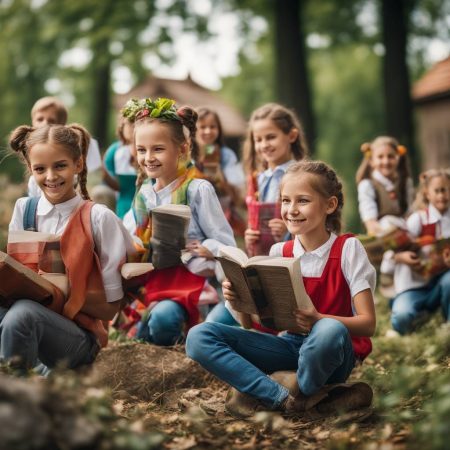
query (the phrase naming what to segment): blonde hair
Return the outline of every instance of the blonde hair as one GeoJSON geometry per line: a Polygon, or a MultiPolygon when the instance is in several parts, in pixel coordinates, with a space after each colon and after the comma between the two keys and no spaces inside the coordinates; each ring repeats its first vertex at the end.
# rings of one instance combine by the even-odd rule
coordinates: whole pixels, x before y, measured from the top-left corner
{"type": "Polygon", "coordinates": [[[413,209],[416,210],[425,209],[429,205],[429,201],[427,198],[426,193],[432,179],[439,177],[445,178],[450,182],[450,169],[430,169],[423,172],[419,175],[419,184],[416,195],[413,205],[413,209]]]}
{"type": "Polygon", "coordinates": [[[38,112],[45,110],[49,108],[54,108],[56,112],[58,124],[65,125],[67,121],[68,112],[65,106],[59,99],[55,97],[47,96],[48,97],[43,97],[37,100],[34,104],[31,110],[31,118],[33,119],[34,115],[38,112]]]}
{"type": "Polygon", "coordinates": [[[39,143],[45,143],[59,145],[63,147],[69,151],[73,160],[77,161],[82,157],[83,166],[82,170],[78,175],[78,182],[81,195],[86,200],[90,199],[86,186],[87,180],[87,173],[86,158],[90,140],[90,135],[86,129],[78,124],[72,124],[68,125],[47,125],[36,128],[30,126],[24,125],[17,127],[11,134],[9,138],[9,144],[12,150],[18,153],[29,169],[30,167],[29,152],[33,146],[39,143]]]}
{"type": "Polygon", "coordinates": [[[281,105],[274,103],[268,103],[255,110],[251,116],[245,142],[243,148],[243,163],[244,169],[247,174],[251,174],[257,171],[261,171],[267,168],[265,162],[258,160],[255,149],[253,133],[253,125],[257,120],[270,119],[283,133],[287,134],[294,129],[298,130],[298,135],[296,140],[291,143],[291,149],[294,159],[300,160],[306,157],[308,153],[308,149],[303,129],[295,113],[281,105]]]}
{"type": "Polygon", "coordinates": [[[325,227],[329,231],[338,234],[341,232],[342,224],[342,211],[344,204],[343,188],[342,183],[334,170],[328,165],[321,161],[300,161],[290,165],[282,179],[280,186],[280,193],[281,193],[287,177],[294,175],[298,176],[302,174],[311,174],[311,187],[325,199],[335,196],[337,199],[337,207],[331,214],[327,215],[325,227]]]}
{"type": "Polygon", "coordinates": [[[406,212],[408,208],[407,199],[407,181],[410,176],[409,161],[406,147],[400,144],[395,138],[388,136],[379,136],[369,143],[367,142],[361,145],[360,149],[363,154],[363,159],[356,173],[356,184],[359,184],[362,180],[371,178],[372,173],[372,169],[370,162],[374,149],[385,146],[389,146],[399,155],[399,159],[397,168],[397,172],[399,179],[399,203],[402,214],[406,212]]]}

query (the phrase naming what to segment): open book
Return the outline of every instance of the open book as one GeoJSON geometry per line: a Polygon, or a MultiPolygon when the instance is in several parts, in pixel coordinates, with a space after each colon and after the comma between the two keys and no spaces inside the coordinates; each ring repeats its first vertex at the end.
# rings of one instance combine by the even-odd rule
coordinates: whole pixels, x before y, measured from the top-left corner
{"type": "Polygon", "coordinates": [[[152,223],[152,235],[151,240],[152,256],[151,261],[156,269],[171,267],[181,264],[181,252],[186,246],[187,234],[191,216],[191,210],[189,206],[178,204],[168,204],[156,207],[151,211],[152,223]]]}
{"type": "Polygon", "coordinates": [[[238,298],[233,304],[235,310],[242,313],[259,316],[262,325],[279,331],[286,330],[301,332],[296,324],[293,310],[298,309],[309,309],[313,307],[312,302],[305,290],[301,275],[299,258],[260,256],[253,257],[249,259],[243,251],[237,248],[227,246],[220,249],[217,259],[220,263],[226,276],[232,284],[238,298]]]}

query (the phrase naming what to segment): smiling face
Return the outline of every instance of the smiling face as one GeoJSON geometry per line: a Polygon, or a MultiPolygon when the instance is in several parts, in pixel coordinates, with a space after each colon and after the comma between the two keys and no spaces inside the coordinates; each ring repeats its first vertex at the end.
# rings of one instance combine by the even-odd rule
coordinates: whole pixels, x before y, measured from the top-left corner
{"type": "Polygon", "coordinates": [[[180,146],[175,143],[171,136],[170,129],[166,124],[156,121],[139,124],[135,129],[135,144],[138,164],[144,169],[147,176],[157,180],[157,188],[160,189],[168,185],[177,178],[178,161],[187,151],[187,144],[180,146]]]}
{"type": "Polygon", "coordinates": [[[314,183],[319,182],[315,174],[301,173],[296,173],[286,175],[283,179],[281,194],[281,214],[289,232],[293,235],[298,235],[303,236],[308,239],[312,236],[323,240],[328,234],[326,227],[326,222],[327,216],[335,211],[337,206],[337,197],[326,198],[314,188],[314,183]]]}
{"type": "Polygon", "coordinates": [[[84,166],[81,158],[74,161],[68,149],[58,144],[46,143],[37,143],[31,147],[28,154],[30,169],[39,187],[49,202],[53,204],[57,204],[62,203],[71,199],[76,195],[74,184],[75,184],[75,175],[79,174],[84,166]]]}
{"type": "Polygon", "coordinates": [[[203,117],[197,121],[197,129],[196,138],[200,146],[211,145],[215,144],[219,136],[219,126],[216,119],[213,114],[208,114],[203,117]]]}
{"type": "Polygon", "coordinates": [[[375,146],[375,148],[371,149],[370,165],[373,170],[378,170],[381,174],[387,178],[391,179],[395,178],[399,162],[400,157],[397,151],[390,145],[385,144],[383,145],[375,146]]]}
{"type": "Polygon", "coordinates": [[[253,138],[255,150],[257,155],[265,160],[270,168],[272,169],[292,159],[291,144],[297,138],[298,132],[296,129],[292,129],[288,134],[284,133],[271,119],[259,119],[254,121],[252,128],[253,138]]]}
{"type": "Polygon", "coordinates": [[[448,178],[443,176],[434,176],[429,182],[425,192],[426,199],[442,214],[449,208],[450,200],[450,182],[448,178]]]}

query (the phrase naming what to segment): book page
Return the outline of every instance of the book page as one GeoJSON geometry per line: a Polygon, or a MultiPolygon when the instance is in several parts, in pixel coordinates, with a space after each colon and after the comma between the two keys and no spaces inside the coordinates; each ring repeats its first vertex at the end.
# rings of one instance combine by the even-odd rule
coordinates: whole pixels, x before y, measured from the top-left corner
{"type": "Polygon", "coordinates": [[[154,270],[153,264],[149,263],[124,263],[121,268],[121,274],[124,279],[130,279],[144,274],[154,270]]]}
{"type": "Polygon", "coordinates": [[[253,299],[249,288],[247,279],[243,269],[238,263],[230,260],[226,257],[219,257],[216,258],[220,263],[226,276],[233,286],[234,291],[236,292],[237,298],[235,302],[233,302],[233,308],[237,311],[248,314],[258,314],[258,310],[253,299]]]}
{"type": "Polygon", "coordinates": [[[161,205],[156,207],[151,211],[153,215],[154,212],[159,213],[164,213],[182,217],[187,218],[190,220],[191,216],[191,209],[188,205],[178,204],[167,204],[165,205],[161,205]]]}
{"type": "Polygon", "coordinates": [[[248,258],[246,254],[240,249],[236,247],[228,246],[222,246],[219,250],[219,255],[237,263],[242,266],[244,266],[247,264],[248,258]]]}

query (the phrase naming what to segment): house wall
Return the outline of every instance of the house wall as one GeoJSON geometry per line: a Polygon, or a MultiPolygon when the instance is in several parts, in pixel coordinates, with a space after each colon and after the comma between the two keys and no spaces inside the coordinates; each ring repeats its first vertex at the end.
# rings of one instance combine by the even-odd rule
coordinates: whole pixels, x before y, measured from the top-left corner
{"type": "Polygon", "coordinates": [[[450,167],[450,97],[443,99],[417,105],[416,107],[419,129],[418,137],[421,150],[421,155],[422,161],[421,166],[423,170],[434,168],[445,168],[450,167]]]}

